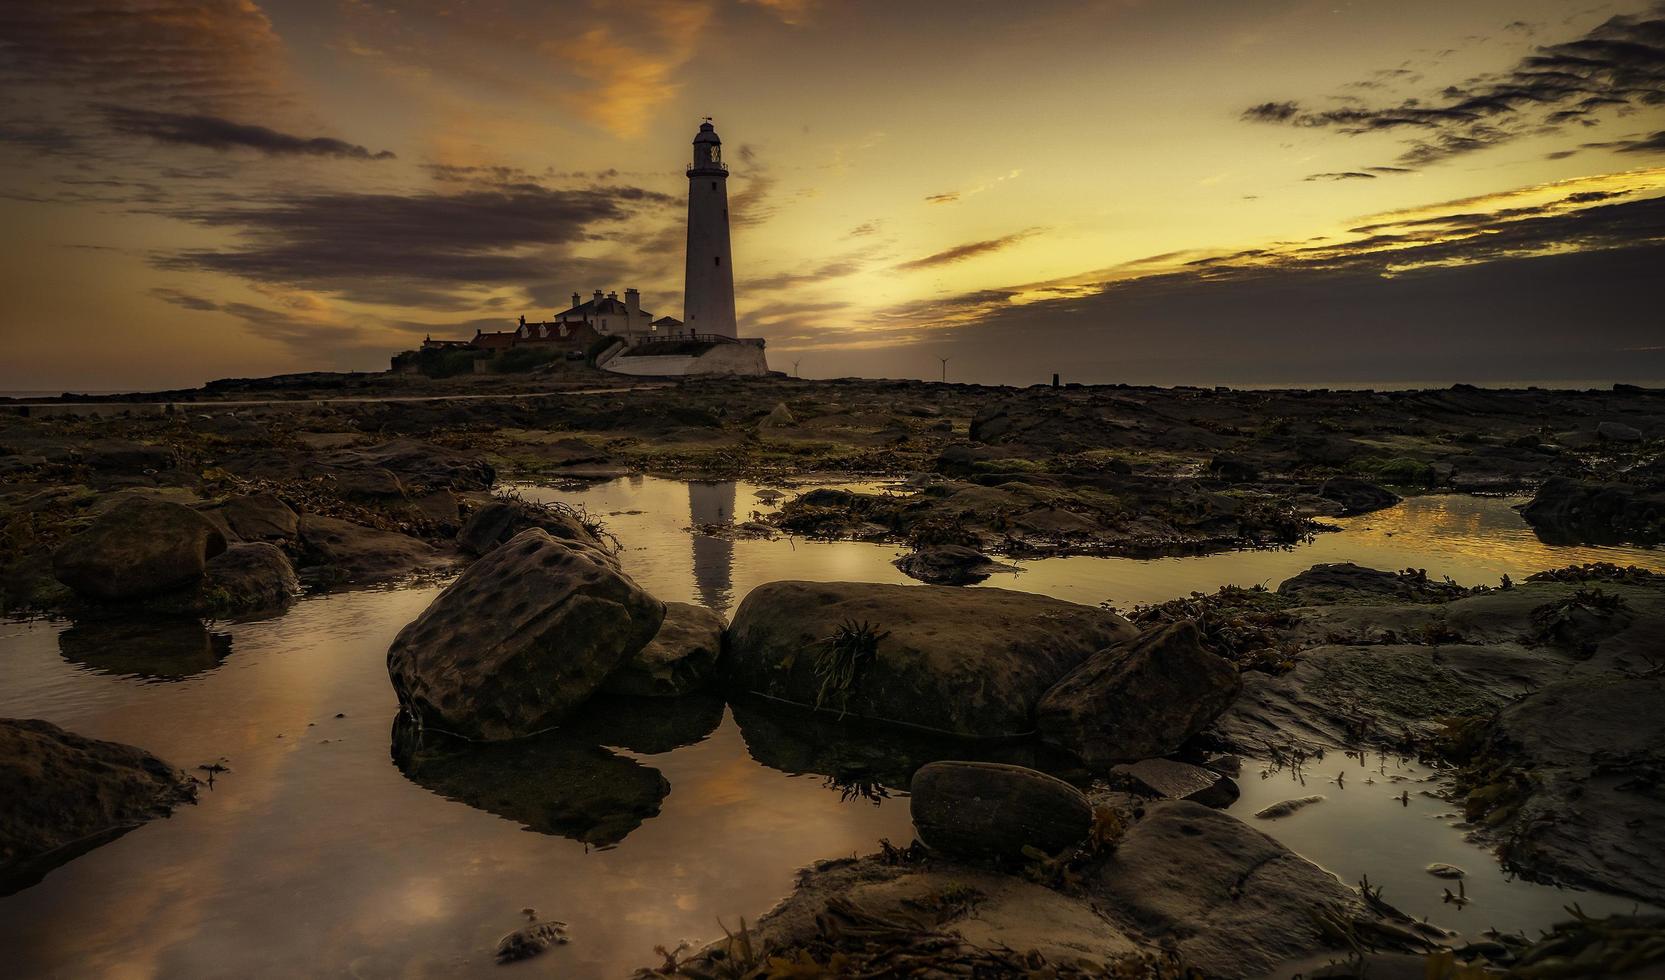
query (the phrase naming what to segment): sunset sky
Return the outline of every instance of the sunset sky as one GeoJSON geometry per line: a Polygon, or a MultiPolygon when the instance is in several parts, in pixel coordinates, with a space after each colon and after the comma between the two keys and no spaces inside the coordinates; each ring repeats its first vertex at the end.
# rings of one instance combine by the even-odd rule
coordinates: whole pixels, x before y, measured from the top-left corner
{"type": "Polygon", "coordinates": [[[686,158],[701,116],[713,115],[733,171],[734,257],[742,334],[766,337],[772,367],[815,376],[937,377],[944,356],[951,379],[1029,384],[1061,371],[1067,380],[1214,384],[1665,379],[1665,3],[1503,2],[808,0],[413,0],[389,5],[368,0],[14,0],[0,16],[0,390],[153,387],[308,369],[377,369],[428,334],[459,337],[562,310],[570,293],[641,288],[645,309],[680,316],[686,158]]]}

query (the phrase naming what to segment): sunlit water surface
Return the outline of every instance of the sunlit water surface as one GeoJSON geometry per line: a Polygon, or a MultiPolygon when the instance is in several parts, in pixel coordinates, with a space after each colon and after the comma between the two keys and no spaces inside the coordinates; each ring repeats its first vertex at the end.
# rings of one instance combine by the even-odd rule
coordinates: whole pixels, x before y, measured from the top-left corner
{"type": "MultiPolygon", "coordinates": [[[[396,712],[383,661],[389,641],[438,591],[428,586],[307,598],[276,620],[212,625],[213,636],[184,637],[179,656],[141,668],[115,642],[62,623],[0,623],[0,715],[44,718],[81,734],[140,745],[186,768],[222,761],[230,767],[190,805],[50,872],[43,882],[0,900],[0,940],[7,975],[411,976],[516,975],[619,976],[654,961],[654,945],[708,939],[767,909],[791,890],[795,870],[818,859],[869,851],[880,838],[910,839],[904,774],[925,753],[867,769],[889,792],[850,796],[826,775],[875,750],[874,740],[795,726],[715,704],[682,717],[666,711],[649,738],[637,718],[600,716],[584,743],[573,741],[501,757],[475,785],[405,774],[390,758],[390,726],[396,712]],[[500,936],[524,923],[522,908],[568,923],[573,943],[520,966],[496,967],[491,954],[500,936]],[[544,800],[573,770],[549,759],[569,759],[606,787],[630,785],[574,811],[544,800]]],[[[1465,931],[1541,927],[1574,899],[1590,912],[1632,908],[1632,903],[1507,880],[1488,853],[1467,843],[1425,771],[1400,759],[1333,755],[1296,775],[1246,763],[1237,813],[1352,883],[1365,874],[1404,910],[1465,931]],[[1445,903],[1446,884],[1421,870],[1432,861],[1466,867],[1468,906],[1445,903]],[[1283,821],[1255,821],[1249,815],[1273,801],[1317,792],[1327,800],[1283,821]]],[[[1271,586],[1316,562],[1346,560],[1383,568],[1419,567],[1469,584],[1582,561],[1608,560],[1665,570],[1665,555],[1633,549],[1551,548],[1536,541],[1505,499],[1419,497],[1386,512],[1339,522],[1346,529],[1293,549],[1147,561],[1077,558],[1034,561],[987,584],[1123,606],[1236,584],[1271,586]]],[[[624,544],[626,568],[654,594],[729,611],[757,584],[783,578],[909,582],[890,565],[898,550],[876,544],[724,539],[687,530],[770,511],[754,485],[629,478],[580,489],[521,488],[529,496],[580,504],[605,519],[624,544]]]]}

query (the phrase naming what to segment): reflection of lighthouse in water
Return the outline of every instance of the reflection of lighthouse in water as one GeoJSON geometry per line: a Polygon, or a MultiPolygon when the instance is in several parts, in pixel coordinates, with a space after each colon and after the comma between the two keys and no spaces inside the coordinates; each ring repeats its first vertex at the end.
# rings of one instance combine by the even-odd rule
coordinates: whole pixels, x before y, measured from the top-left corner
{"type": "Polygon", "coordinates": [[[720,612],[725,612],[732,602],[732,578],[733,542],[730,538],[703,534],[697,529],[703,524],[733,524],[736,498],[736,483],[731,481],[714,483],[688,483],[691,524],[696,528],[692,537],[694,583],[697,602],[720,612]]]}

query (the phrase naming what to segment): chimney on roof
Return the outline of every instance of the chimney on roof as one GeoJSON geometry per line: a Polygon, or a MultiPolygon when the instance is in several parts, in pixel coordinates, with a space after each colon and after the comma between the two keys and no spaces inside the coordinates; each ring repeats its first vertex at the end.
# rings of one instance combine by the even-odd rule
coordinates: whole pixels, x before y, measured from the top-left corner
{"type": "Polygon", "coordinates": [[[599,302],[603,298],[604,294],[602,290],[596,289],[594,292],[594,300],[599,302]]]}
{"type": "Polygon", "coordinates": [[[580,305],[581,298],[579,292],[574,292],[572,295],[572,306],[575,308],[580,305]]]}

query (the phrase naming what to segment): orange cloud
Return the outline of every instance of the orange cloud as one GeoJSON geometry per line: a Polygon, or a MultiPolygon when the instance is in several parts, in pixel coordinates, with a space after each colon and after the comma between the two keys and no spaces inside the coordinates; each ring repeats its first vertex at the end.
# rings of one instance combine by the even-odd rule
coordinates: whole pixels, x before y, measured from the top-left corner
{"type": "Polygon", "coordinates": [[[680,0],[638,0],[622,18],[612,7],[607,12],[608,20],[585,29],[575,43],[546,41],[539,47],[547,56],[561,59],[589,86],[563,95],[563,101],[582,117],[623,139],[641,135],[653,112],[681,90],[676,75],[691,58],[713,11],[711,3],[680,0]],[[620,20],[629,27],[622,34],[613,24],[620,20]]]}

